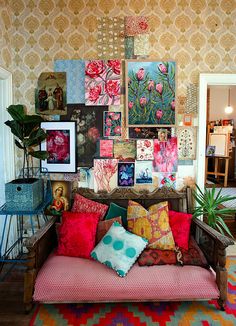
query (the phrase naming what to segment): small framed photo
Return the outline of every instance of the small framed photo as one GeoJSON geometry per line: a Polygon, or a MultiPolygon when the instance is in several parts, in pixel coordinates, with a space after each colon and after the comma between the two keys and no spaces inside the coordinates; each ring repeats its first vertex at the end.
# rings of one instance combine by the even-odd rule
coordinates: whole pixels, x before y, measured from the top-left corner
{"type": "Polygon", "coordinates": [[[68,122],[64,121],[52,121],[41,123],[41,127],[46,131],[47,137],[41,144],[41,150],[45,150],[49,152],[49,156],[46,160],[41,160],[41,169],[46,168],[48,172],[57,173],[69,173],[67,172],[75,173],[77,168],[76,165],[76,122],[72,121],[68,122]]]}
{"type": "Polygon", "coordinates": [[[208,145],[206,151],[206,156],[214,156],[215,154],[215,152],[216,146],[210,145],[208,145]]]}

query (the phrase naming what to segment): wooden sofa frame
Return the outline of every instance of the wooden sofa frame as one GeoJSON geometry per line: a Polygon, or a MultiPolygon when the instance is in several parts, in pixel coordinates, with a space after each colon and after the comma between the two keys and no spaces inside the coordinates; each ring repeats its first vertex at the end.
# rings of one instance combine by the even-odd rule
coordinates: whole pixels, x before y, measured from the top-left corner
{"type": "MultiPolygon", "coordinates": [[[[143,191],[137,192],[132,189],[125,188],[123,189],[116,189],[110,193],[94,193],[94,191],[86,188],[79,189],[78,193],[88,198],[108,205],[112,202],[127,208],[128,200],[134,200],[142,205],[146,208],[153,204],[161,201],[168,200],[173,210],[192,213],[192,196],[190,188],[185,188],[181,193],[174,190],[163,187],[153,192],[143,191]]],[[[210,227],[199,219],[192,219],[191,234],[194,236],[205,255],[209,264],[216,273],[216,281],[220,294],[218,301],[219,306],[223,311],[227,298],[227,271],[225,267],[226,263],[226,247],[230,245],[234,244],[233,240],[227,237],[222,235],[210,227]]],[[[32,297],[34,289],[34,285],[37,274],[48,256],[57,245],[57,239],[55,225],[56,217],[52,217],[45,225],[32,236],[26,239],[25,244],[28,250],[26,269],[24,277],[24,301],[26,313],[31,310],[33,303],[32,297]]]]}

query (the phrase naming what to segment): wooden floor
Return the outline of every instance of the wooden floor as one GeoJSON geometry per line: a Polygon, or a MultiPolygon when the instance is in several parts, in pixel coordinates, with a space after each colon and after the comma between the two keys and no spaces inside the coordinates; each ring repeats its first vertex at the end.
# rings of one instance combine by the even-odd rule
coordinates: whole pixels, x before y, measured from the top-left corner
{"type": "MultiPolygon", "coordinates": [[[[17,270],[11,273],[4,282],[0,282],[0,326],[28,326],[33,314],[33,310],[31,313],[27,314],[24,313],[23,298],[23,275],[22,271],[17,269],[17,270]]],[[[236,239],[236,221],[231,219],[225,222],[236,239]]]]}

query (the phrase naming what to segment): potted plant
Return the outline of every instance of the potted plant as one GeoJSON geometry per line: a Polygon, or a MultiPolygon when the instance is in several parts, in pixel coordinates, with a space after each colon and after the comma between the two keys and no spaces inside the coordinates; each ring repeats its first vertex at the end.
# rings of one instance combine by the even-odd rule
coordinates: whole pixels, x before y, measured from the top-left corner
{"type": "Polygon", "coordinates": [[[12,105],[7,108],[7,110],[13,120],[6,121],[5,124],[10,127],[11,131],[16,138],[15,141],[15,145],[23,151],[23,155],[22,178],[13,180],[5,185],[6,203],[8,209],[14,209],[31,210],[38,206],[43,200],[43,188],[42,180],[32,177],[32,173],[31,173],[33,166],[31,158],[46,159],[48,155],[47,151],[35,150],[47,136],[44,130],[39,125],[44,121],[42,117],[38,115],[27,115],[23,105],[12,105]]]}
{"type": "Polygon", "coordinates": [[[193,217],[198,217],[203,216],[206,223],[210,226],[215,229],[222,234],[226,233],[232,237],[233,237],[223,218],[231,216],[236,213],[236,209],[224,207],[223,204],[228,201],[236,199],[236,196],[222,195],[222,188],[216,195],[216,187],[214,186],[208,189],[205,187],[204,192],[196,185],[197,190],[193,190],[193,196],[196,201],[196,206],[193,212],[193,217]]]}

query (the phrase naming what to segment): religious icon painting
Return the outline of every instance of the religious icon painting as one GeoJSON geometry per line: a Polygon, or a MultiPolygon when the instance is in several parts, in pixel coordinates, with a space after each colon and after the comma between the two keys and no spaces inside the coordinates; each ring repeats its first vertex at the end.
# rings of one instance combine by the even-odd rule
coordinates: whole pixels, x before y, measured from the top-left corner
{"type": "Polygon", "coordinates": [[[56,115],[65,115],[67,112],[67,103],[66,80],[66,72],[45,72],[40,74],[38,81],[37,89],[35,91],[35,110],[37,114],[56,115]]]}
{"type": "Polygon", "coordinates": [[[144,160],[142,161],[149,160],[153,160],[154,158],[154,143],[152,139],[137,139],[136,143],[137,151],[136,159],[139,160],[144,160]]]}
{"type": "Polygon", "coordinates": [[[115,112],[105,111],[104,114],[104,122],[103,127],[104,125],[103,136],[106,137],[120,137],[121,135],[122,123],[121,116],[121,112],[115,112]]]}
{"type": "Polygon", "coordinates": [[[51,183],[53,197],[51,202],[46,209],[45,213],[49,215],[52,215],[61,216],[62,212],[64,211],[68,211],[70,208],[71,193],[72,187],[72,183],[68,181],[60,180],[52,180],[51,183]]]}
{"type": "Polygon", "coordinates": [[[119,162],[118,165],[118,187],[133,187],[134,185],[134,176],[135,166],[134,162],[119,162]]]}
{"type": "Polygon", "coordinates": [[[90,60],[85,62],[85,105],[120,105],[120,100],[121,86],[120,82],[121,68],[121,60],[90,60]]]}
{"type": "Polygon", "coordinates": [[[196,139],[197,131],[196,127],[177,127],[176,132],[177,137],[178,141],[178,159],[181,160],[194,160],[196,157],[196,139]]]}

